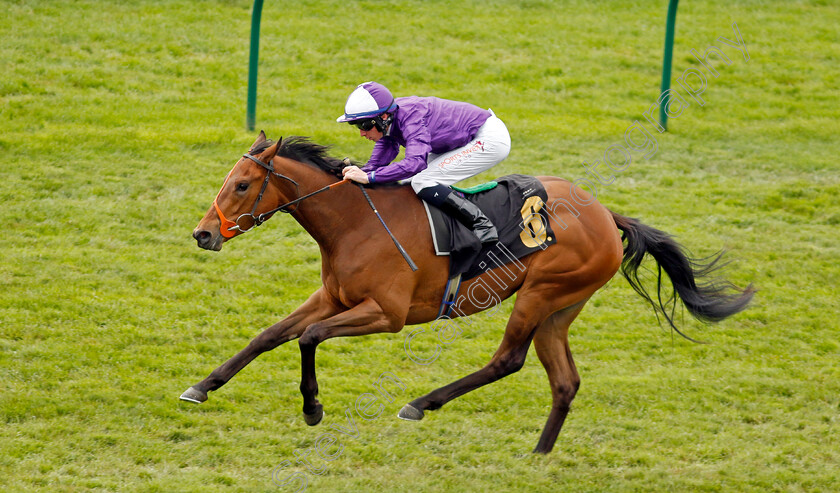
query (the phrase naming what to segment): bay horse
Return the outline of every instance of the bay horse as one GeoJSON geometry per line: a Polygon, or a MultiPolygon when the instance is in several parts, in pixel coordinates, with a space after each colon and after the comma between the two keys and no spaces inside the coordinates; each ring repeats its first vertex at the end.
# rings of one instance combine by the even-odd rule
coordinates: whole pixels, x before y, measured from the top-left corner
{"type": "MultiPolygon", "coordinates": [[[[420,268],[414,272],[399,253],[356,184],[348,185],[340,177],[344,162],[327,154],[327,148],[300,137],[271,142],[262,131],[248,152],[234,165],[213,203],[192,233],[200,248],[219,251],[225,242],[256,226],[278,211],[289,213],[319,244],[321,256],[321,287],[286,318],[262,331],[242,350],[182,394],[180,399],[200,404],[260,354],[297,338],[301,355],[303,414],[308,425],[318,424],[323,416],[315,370],[315,356],[318,345],[331,338],[400,331],[404,326],[430,322],[436,319],[448,276],[448,257],[435,255],[424,208],[409,186],[374,186],[368,192],[393,234],[420,268]]],[[[470,391],[522,369],[531,342],[548,375],[552,399],[551,410],[534,452],[550,453],[581,382],[568,343],[568,328],[592,295],[620,270],[631,284],[676,331],[672,314],[678,296],[691,315],[704,322],[717,322],[744,309],[753,297],[753,285],[741,290],[712,276],[723,254],[700,260],[693,259],[667,234],[607,209],[584,191],[571,189],[568,181],[555,177],[541,176],[548,198],[546,205],[563,226],[554,225],[557,242],[522,259],[525,273],[502,289],[498,283],[485,282],[500,300],[518,293],[499,348],[484,368],[408,403],[398,416],[413,421],[470,391]],[[659,264],[656,299],[645,290],[636,272],[648,253],[659,264]],[[673,293],[663,302],[662,270],[670,277],[673,293]],[[572,192],[589,204],[584,207],[572,207],[572,192]]],[[[486,308],[468,300],[459,306],[459,315],[471,315],[486,308]]],[[[464,283],[462,289],[501,274],[498,267],[464,283]]]]}

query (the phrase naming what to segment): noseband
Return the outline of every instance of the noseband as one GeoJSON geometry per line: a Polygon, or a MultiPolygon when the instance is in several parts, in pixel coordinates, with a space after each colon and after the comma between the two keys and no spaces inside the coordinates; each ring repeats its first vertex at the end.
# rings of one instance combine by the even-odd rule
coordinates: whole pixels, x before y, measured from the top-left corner
{"type": "MultiPolygon", "coordinates": [[[[263,168],[267,170],[267,173],[258,196],[254,204],[250,213],[244,213],[237,217],[235,221],[228,220],[222,212],[218,204],[218,193],[213,203],[215,209],[221,221],[220,230],[221,235],[226,238],[231,238],[239,232],[243,233],[249,231],[265,222],[272,215],[277,211],[288,213],[294,212],[285,208],[307,197],[301,197],[280,206],[271,211],[256,215],[256,211],[261,201],[269,183],[271,175],[290,181],[295,187],[296,191],[296,195],[299,195],[299,186],[296,181],[286,176],[276,172],[273,165],[273,159],[266,163],[255,157],[247,153],[242,156],[248,158],[263,168]],[[254,222],[250,227],[244,228],[240,223],[241,219],[250,217],[254,222]]],[[[225,182],[220,190],[219,195],[227,182],[227,177],[225,182]]]]}

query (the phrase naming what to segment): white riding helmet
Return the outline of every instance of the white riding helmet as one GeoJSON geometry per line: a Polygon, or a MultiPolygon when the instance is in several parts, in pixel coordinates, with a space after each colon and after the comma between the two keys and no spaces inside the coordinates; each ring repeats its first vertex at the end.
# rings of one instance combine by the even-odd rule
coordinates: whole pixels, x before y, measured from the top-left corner
{"type": "Polygon", "coordinates": [[[358,85],[348,98],[345,105],[345,113],[335,120],[340,123],[351,122],[357,120],[377,117],[386,112],[391,112],[397,108],[394,98],[389,90],[384,86],[376,82],[369,81],[358,85]]]}

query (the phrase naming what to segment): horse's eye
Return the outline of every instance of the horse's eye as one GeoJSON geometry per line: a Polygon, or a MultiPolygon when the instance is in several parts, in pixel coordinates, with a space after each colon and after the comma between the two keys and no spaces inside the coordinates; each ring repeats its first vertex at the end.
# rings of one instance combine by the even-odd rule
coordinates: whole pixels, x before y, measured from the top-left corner
{"type": "Polygon", "coordinates": [[[238,184],[237,183],[236,189],[238,192],[242,192],[246,191],[249,187],[249,183],[247,182],[242,182],[238,184]]]}

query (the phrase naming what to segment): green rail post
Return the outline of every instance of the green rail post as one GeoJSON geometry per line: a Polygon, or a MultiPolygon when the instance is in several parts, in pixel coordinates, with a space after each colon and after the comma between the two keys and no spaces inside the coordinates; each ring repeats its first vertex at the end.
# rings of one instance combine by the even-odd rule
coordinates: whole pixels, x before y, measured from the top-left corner
{"type": "MultiPolygon", "coordinates": [[[[663,67],[661,89],[660,96],[670,89],[671,70],[675,23],[678,0],[670,0],[667,17],[663,67]]],[[[670,97],[666,95],[660,106],[660,125],[667,131],[667,115],[666,110],[670,97]]]]}
{"type": "Polygon", "coordinates": [[[263,0],[255,0],[253,5],[251,29],[250,52],[249,65],[246,124],[248,130],[253,131],[255,128],[255,120],[257,85],[257,75],[259,52],[259,40],[261,13],[263,0]]]}

